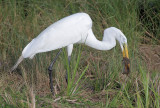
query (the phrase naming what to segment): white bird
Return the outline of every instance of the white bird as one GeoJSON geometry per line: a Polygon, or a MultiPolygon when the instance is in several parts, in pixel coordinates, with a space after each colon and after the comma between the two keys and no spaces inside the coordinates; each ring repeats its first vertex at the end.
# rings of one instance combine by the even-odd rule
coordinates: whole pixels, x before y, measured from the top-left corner
{"type": "MultiPolygon", "coordinates": [[[[111,27],[104,30],[103,39],[102,41],[97,40],[92,30],[92,21],[89,15],[85,13],[78,13],[71,15],[64,18],[54,23],[48,27],[43,31],[35,38],[23,49],[22,54],[19,58],[17,62],[13,67],[11,70],[12,71],[15,69],[24,58],[28,58],[32,59],[37,53],[40,53],[54,50],[59,49],[67,46],[68,58],[70,58],[73,48],[73,44],[79,43],[83,43],[88,46],[89,46],[98,50],[109,50],[116,46],[116,40],[119,42],[123,55],[124,58],[128,58],[127,39],[123,33],[118,29],[114,27],[111,27]]],[[[130,64],[129,63],[125,65],[125,70],[130,68],[130,64]]]]}

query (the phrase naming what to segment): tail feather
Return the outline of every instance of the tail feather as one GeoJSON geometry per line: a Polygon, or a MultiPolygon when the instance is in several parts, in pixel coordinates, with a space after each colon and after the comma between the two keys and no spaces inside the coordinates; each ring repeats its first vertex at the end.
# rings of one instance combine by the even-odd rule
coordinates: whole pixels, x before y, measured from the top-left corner
{"type": "Polygon", "coordinates": [[[17,67],[23,60],[24,59],[22,55],[21,55],[15,65],[11,68],[11,72],[15,70],[17,67]]]}

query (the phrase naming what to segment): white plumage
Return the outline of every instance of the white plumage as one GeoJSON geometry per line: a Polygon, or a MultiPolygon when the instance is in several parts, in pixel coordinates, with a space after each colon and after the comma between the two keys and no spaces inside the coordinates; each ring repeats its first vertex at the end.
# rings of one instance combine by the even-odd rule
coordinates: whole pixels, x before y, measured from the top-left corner
{"type": "Polygon", "coordinates": [[[122,50],[123,52],[123,44],[127,44],[127,40],[124,34],[118,29],[114,27],[111,27],[104,30],[104,34],[103,39],[102,41],[97,40],[93,33],[92,28],[92,21],[89,15],[85,13],[78,13],[71,15],[60,20],[54,23],[48,27],[43,31],[26,46],[23,51],[21,56],[14,67],[13,66],[12,71],[14,70],[23,59],[24,58],[33,58],[35,54],[54,50],[65,47],[67,46],[68,56],[71,56],[72,51],[73,47],[73,44],[78,43],[83,43],[93,48],[100,50],[109,50],[115,46],[116,44],[116,40],[118,40],[120,44],[122,50]]]}
{"type": "Polygon", "coordinates": [[[92,26],[92,22],[88,14],[82,13],[78,13],[64,18],[51,25],[42,32],[25,47],[22,53],[22,55],[25,59],[26,58],[30,57],[31,58],[37,53],[49,51],[57,49],[73,44],[81,41],[82,40],[86,39],[87,33],[91,27],[92,26]]]}

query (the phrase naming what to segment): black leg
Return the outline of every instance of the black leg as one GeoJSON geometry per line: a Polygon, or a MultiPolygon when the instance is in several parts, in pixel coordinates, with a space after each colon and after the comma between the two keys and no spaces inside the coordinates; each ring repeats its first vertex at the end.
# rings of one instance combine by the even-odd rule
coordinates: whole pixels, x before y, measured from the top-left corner
{"type": "MultiPolygon", "coordinates": [[[[65,80],[66,78],[66,82],[68,85],[68,72],[66,70],[65,80]]],[[[70,64],[71,56],[68,56],[68,64],[70,68],[70,64]]]]}
{"type": "Polygon", "coordinates": [[[49,76],[50,81],[49,85],[50,83],[50,88],[53,95],[54,96],[53,86],[52,75],[52,68],[54,64],[56,61],[56,60],[60,54],[62,50],[63,49],[60,49],[53,61],[51,63],[49,67],[48,66],[49,76]]]}

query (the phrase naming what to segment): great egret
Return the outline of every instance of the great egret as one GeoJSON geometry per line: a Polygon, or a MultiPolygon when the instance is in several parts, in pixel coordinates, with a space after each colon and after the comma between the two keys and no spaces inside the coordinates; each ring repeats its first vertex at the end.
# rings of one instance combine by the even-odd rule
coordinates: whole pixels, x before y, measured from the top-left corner
{"type": "MultiPolygon", "coordinates": [[[[103,39],[102,41],[97,40],[92,30],[92,21],[89,15],[85,13],[78,13],[71,15],[64,18],[54,23],[48,27],[43,31],[35,38],[23,49],[22,54],[19,58],[16,64],[12,67],[11,71],[15,70],[21,61],[25,58],[29,58],[31,59],[38,53],[50,51],[63,48],[63,47],[67,47],[68,57],[68,61],[70,61],[71,54],[73,49],[73,44],[78,43],[83,43],[89,46],[98,50],[109,50],[116,46],[116,40],[119,42],[123,55],[125,67],[124,68],[124,73],[128,73],[130,68],[130,63],[125,61],[129,61],[128,51],[127,46],[127,39],[123,33],[118,29],[114,27],[111,27],[104,30],[104,34],[103,39]]],[[[61,49],[49,67],[50,85],[52,93],[53,93],[52,80],[52,67],[61,51],[61,49]]]]}

